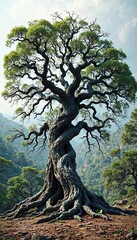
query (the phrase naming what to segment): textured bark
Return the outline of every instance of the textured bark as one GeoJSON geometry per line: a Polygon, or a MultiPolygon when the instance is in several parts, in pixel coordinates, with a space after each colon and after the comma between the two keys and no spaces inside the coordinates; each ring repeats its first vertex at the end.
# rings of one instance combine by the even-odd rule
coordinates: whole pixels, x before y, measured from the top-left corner
{"type": "Polygon", "coordinates": [[[74,218],[78,219],[80,222],[82,219],[81,217],[84,212],[88,214],[93,217],[101,217],[105,219],[108,219],[107,213],[115,213],[117,214],[124,213],[123,211],[117,208],[112,208],[101,196],[97,196],[91,193],[85,188],[80,179],[76,171],[76,154],[70,143],[70,141],[74,136],[78,135],[81,129],[81,125],[73,126],[72,121],[77,114],[77,110],[76,105],[70,100],[69,106],[66,106],[67,112],[64,107],[64,109],[52,126],[50,127],[48,137],[48,141],[49,153],[47,166],[46,173],[46,177],[44,185],[40,192],[16,205],[13,209],[6,212],[2,217],[15,218],[29,214],[38,216],[43,215],[47,217],[41,218],[38,222],[39,223],[46,221],[54,221],[59,219],[74,218]]]}

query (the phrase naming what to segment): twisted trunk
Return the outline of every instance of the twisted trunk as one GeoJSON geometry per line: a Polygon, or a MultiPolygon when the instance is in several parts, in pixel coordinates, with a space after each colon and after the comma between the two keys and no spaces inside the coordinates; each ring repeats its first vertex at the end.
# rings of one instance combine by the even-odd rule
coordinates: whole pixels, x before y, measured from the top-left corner
{"type": "Polygon", "coordinates": [[[49,153],[47,166],[46,173],[46,177],[44,185],[40,192],[16,205],[14,208],[8,211],[3,215],[12,218],[19,217],[27,214],[32,215],[40,216],[41,215],[46,215],[45,219],[44,217],[37,221],[40,223],[46,221],[54,221],[60,219],[72,218],[76,218],[81,221],[81,215],[85,212],[93,217],[100,217],[108,219],[107,213],[117,213],[115,214],[123,213],[120,209],[112,208],[101,196],[97,196],[91,193],[85,188],[80,179],[76,171],[76,154],[70,143],[70,140],[77,135],[78,135],[81,129],[81,125],[73,126],[72,122],[77,115],[78,111],[75,103],[71,101],[73,99],[70,99],[69,104],[64,109],[52,126],[50,127],[48,137],[48,141],[49,153]]]}

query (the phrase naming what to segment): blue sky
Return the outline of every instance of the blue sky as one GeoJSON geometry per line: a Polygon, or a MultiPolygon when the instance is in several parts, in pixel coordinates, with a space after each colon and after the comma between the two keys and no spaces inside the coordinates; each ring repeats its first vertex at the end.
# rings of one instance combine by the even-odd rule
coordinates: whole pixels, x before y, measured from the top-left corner
{"type": "MultiPolygon", "coordinates": [[[[64,15],[65,11],[73,11],[83,18],[87,18],[87,21],[92,21],[96,18],[98,23],[101,25],[103,31],[110,33],[109,37],[113,42],[115,47],[119,49],[122,48],[127,56],[127,62],[134,76],[137,78],[137,0],[72,0],[32,0],[5,0],[1,2],[0,15],[0,31],[1,35],[0,46],[0,93],[4,88],[6,81],[3,72],[3,56],[11,50],[5,46],[6,36],[14,26],[25,25],[31,20],[44,18],[48,20],[52,20],[51,14],[57,11],[63,15],[64,15]]],[[[0,95],[0,112],[7,114],[12,114],[17,106],[9,106],[9,103],[4,101],[0,95]]]]}

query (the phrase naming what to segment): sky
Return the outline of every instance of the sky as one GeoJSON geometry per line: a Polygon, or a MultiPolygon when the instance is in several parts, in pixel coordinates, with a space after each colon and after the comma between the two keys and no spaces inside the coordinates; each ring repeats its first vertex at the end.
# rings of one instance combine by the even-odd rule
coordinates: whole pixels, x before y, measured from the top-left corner
{"type": "MultiPolygon", "coordinates": [[[[46,19],[52,22],[52,16],[51,16],[54,12],[58,12],[64,16],[66,11],[73,12],[73,11],[81,17],[85,19],[91,23],[95,18],[100,25],[103,31],[109,33],[109,38],[117,49],[123,49],[127,56],[127,62],[135,78],[137,79],[137,0],[71,0],[7,0],[0,0],[0,54],[0,93],[4,90],[4,86],[6,83],[4,76],[3,61],[4,55],[8,53],[11,50],[5,46],[6,37],[7,35],[13,27],[23,25],[27,26],[28,22],[35,19],[46,19]]],[[[12,106],[0,96],[0,112],[7,115],[13,115],[15,110],[16,106],[12,106]]]]}

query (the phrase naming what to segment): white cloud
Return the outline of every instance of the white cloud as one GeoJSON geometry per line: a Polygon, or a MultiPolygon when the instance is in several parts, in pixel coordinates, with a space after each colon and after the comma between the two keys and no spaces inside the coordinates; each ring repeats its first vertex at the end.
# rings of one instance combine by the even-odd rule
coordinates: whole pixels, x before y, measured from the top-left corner
{"type": "Polygon", "coordinates": [[[119,34],[119,38],[121,42],[125,44],[129,39],[130,37],[130,40],[135,37],[135,36],[137,32],[137,18],[133,18],[125,24],[121,30],[120,28],[119,34]]]}
{"type": "Polygon", "coordinates": [[[25,14],[27,10],[27,9],[32,7],[33,0],[18,0],[16,1],[15,1],[11,7],[11,8],[9,12],[12,18],[14,19],[21,16],[22,14],[25,18],[25,14]]]}
{"type": "Polygon", "coordinates": [[[75,13],[80,15],[80,17],[85,18],[90,21],[94,20],[94,18],[97,18],[97,21],[104,22],[104,25],[106,22],[111,23],[112,23],[113,19],[112,16],[115,14],[119,15],[119,11],[121,11],[123,4],[124,0],[120,0],[122,2],[120,3],[119,4],[119,0],[114,0],[109,1],[101,0],[66,0],[68,1],[60,0],[14,0],[12,5],[9,11],[11,18],[19,24],[23,24],[34,19],[38,19],[45,18],[51,20],[51,14],[52,14],[57,11],[60,13],[64,13],[66,11],[72,12],[74,11],[75,13]]]}
{"type": "Polygon", "coordinates": [[[72,12],[73,11],[79,14],[80,14],[80,16],[86,17],[88,14],[89,8],[93,7],[93,10],[92,15],[95,10],[95,9],[99,9],[100,4],[102,0],[84,0],[86,1],[80,0],[70,0],[66,1],[62,0],[52,0],[54,1],[46,0],[38,0],[40,1],[34,0],[15,0],[12,5],[9,12],[13,20],[18,19],[18,21],[21,19],[28,21],[35,19],[45,18],[48,19],[52,17],[50,15],[57,11],[60,13],[65,12],[63,11],[68,11],[72,12]]]}

